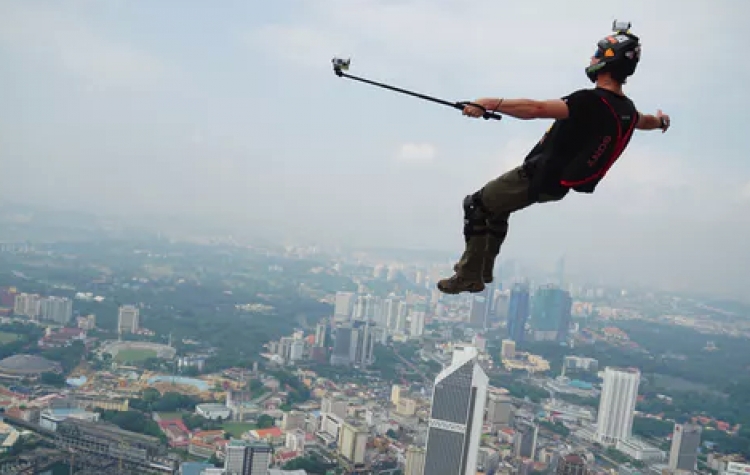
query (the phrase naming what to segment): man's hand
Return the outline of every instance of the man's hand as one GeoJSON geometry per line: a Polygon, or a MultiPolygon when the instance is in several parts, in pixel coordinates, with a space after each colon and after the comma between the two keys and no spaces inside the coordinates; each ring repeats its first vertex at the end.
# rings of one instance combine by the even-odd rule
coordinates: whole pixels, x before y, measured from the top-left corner
{"type": "Polygon", "coordinates": [[[660,121],[661,122],[660,127],[661,128],[663,133],[667,131],[671,124],[669,115],[665,114],[663,114],[661,110],[658,110],[656,116],[660,121]]]}
{"type": "Polygon", "coordinates": [[[646,114],[639,114],[639,118],[635,128],[642,130],[653,130],[660,129],[663,133],[667,131],[671,124],[671,121],[669,115],[663,114],[661,110],[658,110],[656,115],[646,114]]]}
{"type": "MultiPolygon", "coordinates": [[[[476,118],[482,117],[486,111],[479,107],[472,105],[466,105],[463,110],[463,115],[471,117],[476,118]]],[[[480,100],[473,103],[486,108],[486,107],[480,100]]]]}

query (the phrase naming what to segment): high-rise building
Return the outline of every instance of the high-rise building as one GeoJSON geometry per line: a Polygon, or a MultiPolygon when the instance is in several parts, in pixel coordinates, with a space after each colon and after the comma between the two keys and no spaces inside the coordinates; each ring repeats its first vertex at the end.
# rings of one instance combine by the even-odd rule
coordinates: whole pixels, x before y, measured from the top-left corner
{"type": "Polygon", "coordinates": [[[417,338],[422,336],[424,332],[425,321],[426,315],[426,306],[423,301],[415,304],[409,315],[410,319],[410,336],[413,338],[417,338]]]}
{"type": "Polygon", "coordinates": [[[124,305],[119,308],[118,321],[118,333],[135,333],[140,329],[139,312],[137,307],[133,305],[124,305]]]}
{"type": "Polygon", "coordinates": [[[337,322],[342,322],[349,321],[353,311],[355,300],[355,292],[348,292],[340,291],[336,293],[334,308],[334,320],[337,322]]]}
{"type": "Polygon", "coordinates": [[[404,475],[425,475],[424,473],[426,453],[424,448],[411,445],[408,447],[406,451],[404,475]]]}
{"type": "Polygon", "coordinates": [[[374,346],[378,336],[374,326],[367,321],[358,321],[354,323],[353,339],[356,336],[356,347],[354,355],[353,363],[364,369],[374,362],[374,346]]]}
{"type": "Polygon", "coordinates": [[[69,298],[52,296],[42,299],[40,303],[41,315],[43,319],[50,320],[63,325],[67,324],[71,320],[73,311],[73,302],[69,298]]]}
{"type": "Polygon", "coordinates": [[[332,414],[339,418],[343,419],[346,417],[349,404],[347,400],[339,397],[324,397],[321,402],[321,414],[332,414]]]}
{"type": "Polygon", "coordinates": [[[518,422],[516,425],[513,440],[514,457],[519,458],[523,458],[534,459],[536,454],[538,431],[538,425],[528,422],[518,422]]]}
{"type": "Polygon", "coordinates": [[[381,309],[381,326],[386,326],[390,331],[395,331],[397,325],[399,308],[401,302],[399,298],[394,296],[390,296],[384,300],[381,309]]]}
{"type": "Polygon", "coordinates": [[[488,386],[488,377],[479,365],[477,348],[469,347],[455,347],[451,364],[442,370],[436,378],[433,392],[426,447],[425,468],[423,473],[431,475],[474,475],[477,470],[477,457],[482,429],[488,386]]]}
{"type": "Polygon", "coordinates": [[[571,297],[569,293],[553,285],[539,287],[534,295],[530,323],[533,336],[535,341],[565,341],[568,335],[568,330],[570,323],[572,303],[571,297]]]}
{"type": "Polygon", "coordinates": [[[315,347],[325,347],[326,343],[327,326],[325,322],[317,323],[315,337],[315,347]]]}
{"type": "Polygon", "coordinates": [[[269,444],[259,443],[250,443],[246,441],[234,439],[227,444],[224,469],[225,475],[268,475],[272,454],[272,449],[269,444]]]}
{"type": "Polygon", "coordinates": [[[695,471],[697,464],[697,454],[701,441],[701,426],[693,424],[675,424],[672,438],[672,442],[669,457],[669,468],[673,470],[695,471]]]}
{"type": "Polygon", "coordinates": [[[365,460],[366,447],[369,434],[368,429],[348,423],[344,423],[340,429],[338,442],[339,450],[342,456],[350,463],[357,465],[363,464],[365,460]]]}
{"type": "Polygon", "coordinates": [[[495,394],[491,393],[488,398],[487,409],[487,422],[491,427],[491,431],[494,433],[503,427],[507,427],[510,423],[513,411],[512,402],[510,396],[503,394],[495,394]]]}
{"type": "Polygon", "coordinates": [[[483,329],[487,327],[487,308],[488,304],[486,294],[487,289],[485,288],[482,294],[472,296],[470,301],[469,316],[469,324],[472,328],[483,329]]]}
{"type": "Polygon", "coordinates": [[[640,381],[640,370],[633,368],[625,368],[605,367],[597,421],[596,438],[599,442],[605,445],[616,445],[618,441],[631,438],[633,419],[640,381]]]}
{"type": "Polygon", "coordinates": [[[369,294],[367,295],[361,295],[357,297],[353,313],[353,319],[362,320],[374,321],[376,316],[380,313],[381,303],[380,298],[369,294]]]}
{"type": "Polygon", "coordinates": [[[333,350],[330,361],[331,365],[336,366],[348,366],[353,364],[356,358],[358,343],[358,332],[351,324],[339,325],[335,330],[333,350]]]}
{"type": "Polygon", "coordinates": [[[400,334],[406,333],[406,323],[408,314],[410,310],[410,306],[407,301],[401,300],[398,305],[398,310],[396,318],[394,325],[393,332],[400,334]]]}
{"type": "Polygon", "coordinates": [[[529,291],[528,284],[522,283],[516,283],[511,291],[510,299],[508,309],[507,330],[508,328],[508,338],[518,343],[523,342],[525,334],[525,326],[529,316],[529,291]]]}
{"type": "Polygon", "coordinates": [[[37,294],[20,293],[15,296],[14,305],[14,314],[19,315],[27,316],[34,319],[41,314],[41,296],[37,294]]]}

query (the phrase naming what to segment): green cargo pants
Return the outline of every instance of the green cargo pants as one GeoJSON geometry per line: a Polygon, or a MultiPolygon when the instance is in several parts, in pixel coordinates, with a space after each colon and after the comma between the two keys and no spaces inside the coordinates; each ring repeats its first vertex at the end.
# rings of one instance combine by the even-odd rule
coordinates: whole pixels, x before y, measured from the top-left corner
{"type": "Polygon", "coordinates": [[[559,201],[567,194],[567,190],[557,195],[541,194],[537,197],[532,197],[530,190],[531,181],[523,166],[519,166],[488,182],[480,191],[482,206],[475,209],[465,231],[466,239],[465,251],[453,269],[462,281],[492,283],[495,260],[508,233],[508,221],[511,214],[536,203],[559,201]]]}

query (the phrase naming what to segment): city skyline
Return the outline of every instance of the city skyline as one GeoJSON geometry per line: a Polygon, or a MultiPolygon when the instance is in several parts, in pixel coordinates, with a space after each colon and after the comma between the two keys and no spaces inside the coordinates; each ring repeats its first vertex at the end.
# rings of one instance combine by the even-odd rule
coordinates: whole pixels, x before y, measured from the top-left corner
{"type": "Polygon", "coordinates": [[[27,430],[49,439],[51,430],[60,426],[66,435],[51,441],[55,451],[95,436],[101,441],[95,453],[78,462],[89,465],[114,457],[108,452],[118,439],[146,441],[160,474],[181,463],[161,459],[172,446],[207,461],[205,473],[246,472],[251,454],[259,470],[309,468],[308,473],[322,473],[335,466],[354,472],[406,470],[405,475],[476,472],[510,475],[542,470],[565,474],[606,475],[612,467],[630,475],[633,468],[664,473],[696,467],[701,475],[740,454],[749,457],[745,390],[749,325],[742,316],[707,317],[704,303],[644,290],[631,292],[572,286],[569,296],[550,285],[528,285],[531,306],[512,304],[512,288],[497,289],[484,309],[471,297],[444,296],[428,285],[436,270],[416,264],[403,267],[361,262],[359,256],[321,255],[302,248],[247,248],[137,240],[97,242],[2,245],[0,249],[0,380],[6,402],[6,424],[27,430]],[[506,323],[523,320],[531,313],[518,348],[506,323]],[[241,447],[259,442],[271,443],[256,454],[241,447]]]}

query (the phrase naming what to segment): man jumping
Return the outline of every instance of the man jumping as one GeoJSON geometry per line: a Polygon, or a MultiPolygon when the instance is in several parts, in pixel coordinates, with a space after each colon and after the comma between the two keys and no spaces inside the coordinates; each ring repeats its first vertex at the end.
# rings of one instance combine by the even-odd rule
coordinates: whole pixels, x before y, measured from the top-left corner
{"type": "Polygon", "coordinates": [[[541,101],[522,99],[507,99],[485,98],[474,101],[477,105],[464,107],[463,114],[470,117],[481,117],[487,110],[522,119],[555,119],[553,124],[526,157],[522,165],[489,182],[478,191],[463,200],[465,251],[454,267],[455,275],[437,282],[437,289],[448,294],[457,294],[465,291],[474,293],[483,291],[486,283],[492,282],[495,260],[507,235],[509,215],[533,204],[561,200],[572,190],[582,193],[593,193],[597,185],[629,144],[634,129],[666,131],[670,125],[670,117],[658,111],[656,115],[640,114],[630,99],[623,93],[622,86],[635,71],[641,55],[640,39],[629,31],[630,25],[621,25],[615,22],[614,33],[598,42],[596,51],[585,71],[596,87],[576,91],[562,99],[541,101]]]}

